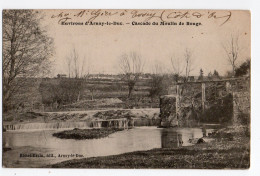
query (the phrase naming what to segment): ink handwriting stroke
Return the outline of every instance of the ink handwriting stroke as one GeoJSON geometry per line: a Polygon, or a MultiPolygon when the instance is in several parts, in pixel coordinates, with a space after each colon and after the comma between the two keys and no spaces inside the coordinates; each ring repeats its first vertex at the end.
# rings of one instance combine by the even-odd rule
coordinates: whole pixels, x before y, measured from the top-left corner
{"type": "Polygon", "coordinates": [[[136,19],[141,20],[145,22],[155,20],[157,20],[165,22],[169,22],[174,20],[189,19],[202,19],[215,20],[220,21],[220,26],[224,25],[225,24],[230,21],[232,15],[232,11],[203,11],[181,10],[127,10],[104,10],[98,9],[100,10],[87,10],[65,11],[60,11],[56,14],[52,14],[51,17],[53,19],[58,19],[58,23],[65,22],[79,18],[84,19],[88,22],[91,22],[100,20],[104,18],[109,18],[114,16],[123,18],[125,16],[131,19],[136,19]]]}

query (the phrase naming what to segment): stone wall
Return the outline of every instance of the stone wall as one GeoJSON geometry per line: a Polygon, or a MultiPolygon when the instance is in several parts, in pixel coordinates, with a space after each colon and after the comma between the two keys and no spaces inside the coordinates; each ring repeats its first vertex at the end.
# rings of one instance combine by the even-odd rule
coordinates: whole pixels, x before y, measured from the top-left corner
{"type": "Polygon", "coordinates": [[[244,124],[244,123],[248,124],[250,121],[250,92],[233,92],[233,122],[236,124],[244,124]]]}
{"type": "Polygon", "coordinates": [[[238,81],[232,83],[232,87],[233,103],[233,123],[236,124],[249,124],[250,122],[250,108],[251,103],[250,92],[250,77],[247,77],[242,80],[238,81]]]}
{"type": "Polygon", "coordinates": [[[160,99],[160,114],[161,122],[160,126],[163,127],[169,127],[178,126],[178,120],[176,114],[176,97],[173,95],[167,95],[165,96],[161,96],[160,99]]]}

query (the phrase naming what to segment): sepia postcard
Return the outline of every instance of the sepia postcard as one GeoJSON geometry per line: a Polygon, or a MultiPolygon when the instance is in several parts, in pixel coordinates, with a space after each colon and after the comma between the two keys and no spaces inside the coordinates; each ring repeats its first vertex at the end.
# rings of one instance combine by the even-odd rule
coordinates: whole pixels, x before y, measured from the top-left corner
{"type": "Polygon", "coordinates": [[[126,9],[107,10],[103,9],[55,10],[20,10],[4,9],[2,13],[2,109],[2,168],[75,168],[144,169],[250,169],[250,127],[251,45],[251,15],[249,10],[180,10],[168,9],[164,10],[126,9]]]}

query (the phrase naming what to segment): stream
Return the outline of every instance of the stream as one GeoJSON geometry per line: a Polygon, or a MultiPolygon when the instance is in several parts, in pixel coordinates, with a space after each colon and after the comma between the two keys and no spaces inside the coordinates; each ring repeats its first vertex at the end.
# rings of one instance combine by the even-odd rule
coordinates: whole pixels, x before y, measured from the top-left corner
{"type": "Polygon", "coordinates": [[[3,147],[7,148],[11,148],[11,150],[3,152],[3,167],[23,167],[27,168],[32,167],[40,167],[71,159],[79,159],[85,157],[92,157],[114,155],[135,151],[148,150],[156,148],[168,148],[194,145],[189,141],[192,139],[200,138],[206,135],[213,130],[212,126],[205,128],[158,128],[153,126],[151,127],[135,127],[132,129],[128,129],[112,134],[105,138],[86,140],[62,139],[57,138],[52,136],[52,134],[62,130],[35,130],[13,131],[8,131],[3,133],[3,147]]]}

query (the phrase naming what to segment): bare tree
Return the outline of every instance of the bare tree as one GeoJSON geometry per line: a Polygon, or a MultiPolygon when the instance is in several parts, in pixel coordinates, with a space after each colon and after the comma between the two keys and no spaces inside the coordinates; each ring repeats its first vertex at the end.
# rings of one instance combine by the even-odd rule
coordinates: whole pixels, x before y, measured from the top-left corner
{"type": "Polygon", "coordinates": [[[190,49],[186,48],[183,57],[183,59],[180,59],[180,57],[171,57],[171,64],[173,69],[173,73],[176,78],[175,82],[176,81],[178,81],[180,76],[183,76],[184,78],[184,82],[187,82],[190,75],[190,73],[194,68],[193,69],[194,64],[194,60],[192,58],[192,53],[190,49]]]}
{"type": "Polygon", "coordinates": [[[184,81],[187,82],[189,78],[190,74],[190,72],[194,70],[194,60],[192,58],[192,53],[190,49],[186,48],[185,51],[184,55],[185,63],[185,77],[184,81]]]}
{"type": "Polygon", "coordinates": [[[165,71],[163,64],[157,60],[157,61],[154,62],[152,71],[153,73],[149,82],[150,87],[149,91],[149,95],[151,99],[151,107],[152,107],[154,100],[154,98],[159,98],[159,96],[167,93],[168,86],[169,86],[166,75],[164,73],[164,69],[165,71]]]}
{"type": "Polygon", "coordinates": [[[237,61],[239,53],[240,48],[239,47],[238,41],[239,39],[238,35],[231,35],[231,37],[229,41],[225,44],[222,44],[224,50],[226,54],[228,63],[230,64],[232,68],[232,73],[234,77],[235,74],[236,67],[237,65],[237,61]]]}
{"type": "Polygon", "coordinates": [[[84,73],[85,69],[84,71],[85,66],[86,62],[85,64],[86,60],[85,56],[84,55],[82,62],[82,64],[80,65],[82,65],[80,73],[80,77],[83,78],[84,74],[84,73]]]}
{"type": "Polygon", "coordinates": [[[175,57],[171,57],[171,65],[173,70],[173,74],[176,82],[178,82],[179,78],[183,72],[184,68],[183,60],[179,59],[181,58],[179,57],[173,56],[175,57]]]}
{"type": "Polygon", "coordinates": [[[184,68],[183,61],[178,57],[171,57],[171,64],[173,69],[173,73],[177,75],[181,75],[183,72],[184,68]]]}
{"type": "Polygon", "coordinates": [[[72,52],[71,57],[73,59],[74,65],[74,70],[75,78],[79,78],[79,62],[78,64],[79,60],[79,56],[78,53],[75,48],[74,48],[72,52]]]}
{"type": "Polygon", "coordinates": [[[130,98],[132,91],[142,72],[145,64],[144,60],[142,59],[140,55],[139,55],[135,52],[131,52],[128,54],[123,54],[119,59],[119,65],[125,76],[126,77],[124,77],[128,85],[128,91],[129,89],[128,98],[130,98]]]}
{"type": "MultiPolygon", "coordinates": [[[[82,92],[84,89],[85,84],[88,77],[89,76],[85,74],[85,67],[90,63],[86,63],[86,57],[80,58],[77,50],[75,49],[77,48],[73,48],[70,54],[66,57],[66,61],[68,68],[69,78],[72,77],[74,77],[75,83],[78,83],[78,86],[80,86],[77,92],[77,101],[79,101],[82,94],[82,92]]],[[[72,88],[71,91],[73,91],[72,88]]]]}
{"type": "Polygon", "coordinates": [[[40,21],[43,17],[38,11],[34,10],[4,10],[3,13],[3,97],[4,111],[7,110],[11,100],[10,100],[12,96],[17,90],[22,83],[16,79],[19,77],[30,77],[39,75],[43,71],[45,71],[50,67],[46,66],[50,63],[49,59],[52,55],[53,50],[53,42],[52,38],[48,37],[47,32],[40,26],[40,21]]]}
{"type": "Polygon", "coordinates": [[[160,61],[156,60],[153,65],[152,70],[153,74],[158,75],[160,75],[164,73],[163,69],[164,71],[164,66],[160,61]]]}
{"type": "Polygon", "coordinates": [[[71,66],[72,58],[68,56],[67,58],[66,56],[66,61],[68,68],[68,75],[70,79],[71,76],[71,66]]]}
{"type": "MultiPolygon", "coordinates": [[[[189,49],[187,47],[184,51],[184,55],[183,53],[182,59],[180,59],[181,57],[173,57],[171,58],[171,62],[175,79],[176,82],[178,82],[181,76],[183,79],[184,84],[179,88],[179,86],[176,86],[176,93],[180,95],[183,95],[185,89],[188,89],[188,85],[186,84],[189,80],[189,78],[191,71],[193,71],[195,67],[194,66],[194,59],[192,56],[192,51],[189,49]]],[[[182,96],[178,96],[178,102],[179,106],[181,106],[182,96]]]]}
{"type": "Polygon", "coordinates": [[[81,59],[79,56],[78,52],[74,47],[71,52],[66,58],[66,63],[68,67],[68,74],[70,79],[70,77],[81,78],[86,77],[85,72],[86,71],[85,68],[89,63],[86,63],[86,58],[85,56],[81,59]]]}

